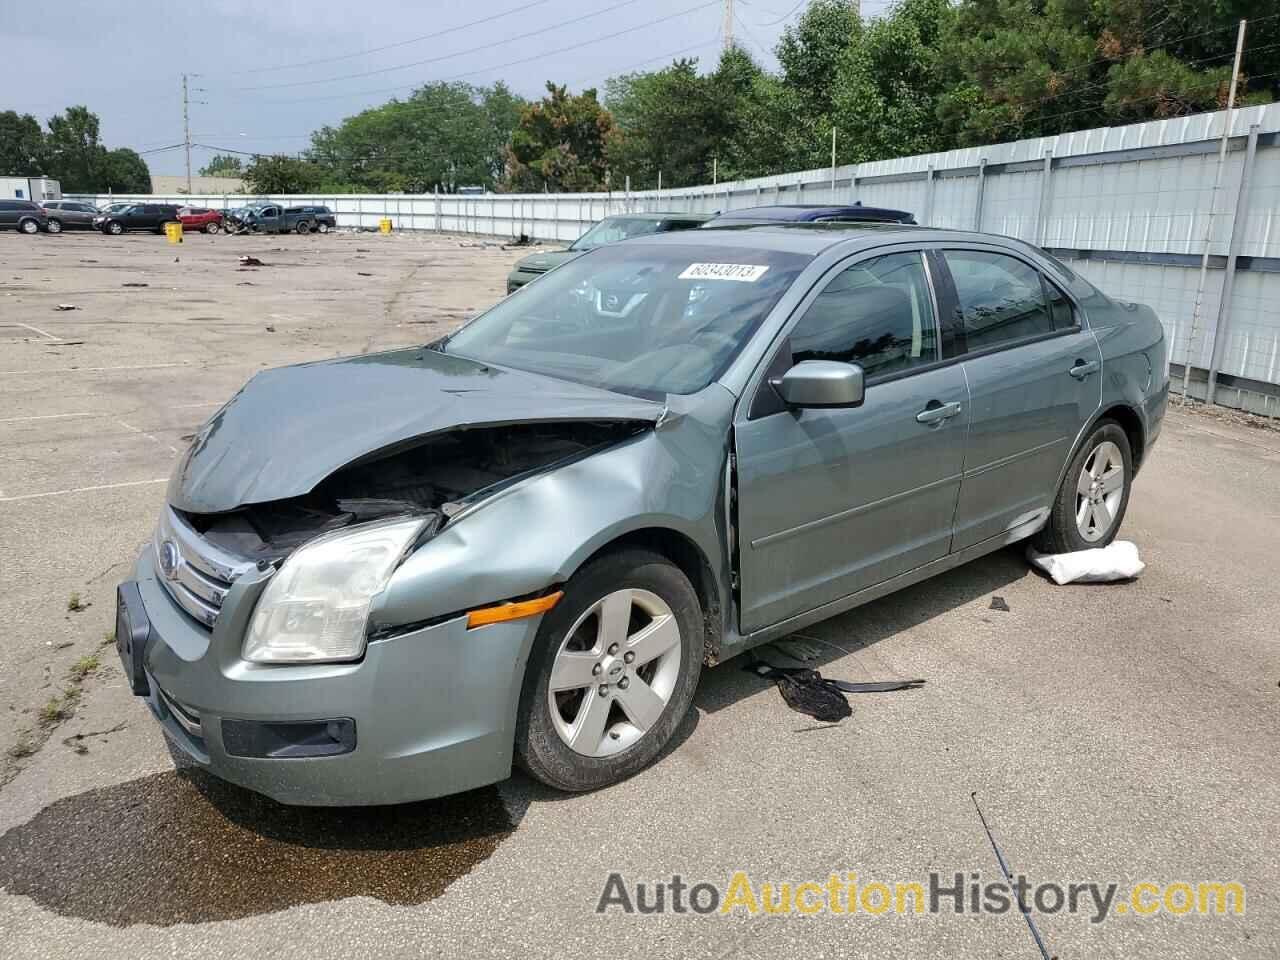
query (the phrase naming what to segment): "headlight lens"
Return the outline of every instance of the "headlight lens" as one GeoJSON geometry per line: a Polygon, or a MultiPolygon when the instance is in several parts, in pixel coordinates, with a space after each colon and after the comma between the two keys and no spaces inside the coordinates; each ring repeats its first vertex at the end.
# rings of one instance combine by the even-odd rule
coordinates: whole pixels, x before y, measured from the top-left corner
{"type": "Polygon", "coordinates": [[[354,660],[362,655],[365,645],[366,625],[372,599],[384,589],[389,577],[425,522],[420,519],[400,519],[369,524],[321,536],[292,553],[261,595],[243,645],[243,659],[261,663],[294,663],[354,660]]]}

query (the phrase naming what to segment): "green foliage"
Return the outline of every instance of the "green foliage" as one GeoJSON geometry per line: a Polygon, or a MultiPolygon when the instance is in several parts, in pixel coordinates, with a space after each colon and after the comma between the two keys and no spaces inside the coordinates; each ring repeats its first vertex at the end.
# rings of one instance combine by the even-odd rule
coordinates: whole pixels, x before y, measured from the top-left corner
{"type": "Polygon", "coordinates": [[[781,65],[783,82],[794,94],[808,118],[826,117],[831,112],[837,74],[846,50],[862,33],[862,25],[850,0],[812,0],[795,25],[785,29],[775,51],[781,65]]]}
{"type": "Polygon", "coordinates": [[[99,141],[99,118],[84,106],[71,106],[62,114],[49,118],[45,145],[45,161],[48,175],[57,178],[64,192],[94,192],[102,186],[106,151],[99,141]]]}
{"type": "Polygon", "coordinates": [[[296,194],[313,192],[319,189],[325,176],[324,169],[314,161],[281,155],[255,157],[243,174],[250,192],[266,194],[296,194]]]}
{"type": "Polygon", "coordinates": [[[41,167],[45,148],[43,132],[37,120],[29,114],[20,115],[12,110],[0,112],[0,175],[25,176],[35,176],[44,172],[41,167]]]}
{"type": "Polygon", "coordinates": [[[151,189],[150,171],[145,162],[134,150],[127,148],[119,148],[107,152],[102,159],[98,179],[100,193],[103,187],[109,191],[117,193],[149,193],[151,189]]]}
{"type": "Polygon", "coordinates": [[[203,177],[240,177],[243,173],[243,163],[239,157],[226,154],[215,154],[205,166],[199,169],[199,175],[203,177]]]}
{"type": "Polygon", "coordinates": [[[567,88],[547,82],[548,95],[538,102],[524,108],[507,152],[505,185],[509,190],[531,192],[598,191],[607,186],[607,145],[615,133],[612,115],[598,102],[596,89],[588,89],[575,96],[568,93],[567,88]]]}
{"type": "Polygon", "coordinates": [[[492,188],[503,172],[505,147],[525,102],[500,83],[481,89],[464,83],[437,82],[421,87],[406,100],[394,100],[351,117],[336,128],[326,126],[314,134],[310,158],[323,172],[324,180],[354,187],[356,191],[389,191],[428,192],[436,188],[450,193],[460,185],[482,185],[492,188]]]}

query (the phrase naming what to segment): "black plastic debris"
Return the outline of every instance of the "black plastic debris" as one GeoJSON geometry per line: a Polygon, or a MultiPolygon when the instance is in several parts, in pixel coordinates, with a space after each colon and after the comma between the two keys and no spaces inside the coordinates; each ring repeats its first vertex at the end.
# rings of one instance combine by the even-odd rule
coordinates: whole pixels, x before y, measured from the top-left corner
{"type": "Polygon", "coordinates": [[[990,604],[989,609],[1004,612],[1010,612],[1010,608],[1004,598],[997,595],[992,597],[990,604]]]}
{"type": "Polygon", "coordinates": [[[758,660],[745,665],[744,669],[765,678],[774,680],[784,700],[790,708],[822,722],[837,722],[853,714],[845,693],[875,693],[914,689],[926,683],[923,679],[857,682],[837,680],[822,677],[819,671],[802,667],[796,668],[780,667],[758,660]]]}

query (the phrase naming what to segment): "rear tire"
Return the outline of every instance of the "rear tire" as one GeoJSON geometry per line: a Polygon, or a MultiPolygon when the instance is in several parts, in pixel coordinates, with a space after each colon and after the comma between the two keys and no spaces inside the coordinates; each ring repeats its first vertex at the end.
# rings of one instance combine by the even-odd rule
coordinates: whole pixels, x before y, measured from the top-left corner
{"type": "Polygon", "coordinates": [[[639,772],[656,758],[690,708],[702,666],[704,623],[697,595],[685,574],[666,558],[646,550],[628,549],[596,558],[569,580],[560,602],[542,620],[530,655],[519,707],[515,745],[518,760],[535,778],[556,789],[579,793],[608,786],[639,772]]]}
{"type": "Polygon", "coordinates": [[[310,233],[310,224],[306,221],[298,221],[295,225],[294,231],[299,235],[304,235],[310,233]]]}
{"type": "Polygon", "coordinates": [[[1055,500],[1047,524],[1033,539],[1033,546],[1042,553],[1055,554],[1104,547],[1114,540],[1123,521],[1129,498],[1133,475],[1132,454],[1127,434],[1119,424],[1111,420],[1102,420],[1095,426],[1070,462],[1055,500]]]}
{"type": "Polygon", "coordinates": [[[220,225],[216,222],[211,222],[205,225],[204,230],[205,234],[215,235],[219,233],[220,229],[220,225]]]}
{"type": "Polygon", "coordinates": [[[37,220],[30,218],[24,218],[18,223],[18,228],[23,234],[33,235],[39,232],[39,224],[37,220]]]}
{"type": "Polygon", "coordinates": [[[47,232],[51,234],[60,234],[63,230],[63,225],[60,220],[51,219],[47,221],[47,232]]]}
{"type": "Polygon", "coordinates": [[[317,225],[316,230],[322,234],[327,234],[330,230],[330,226],[326,223],[322,222],[317,225]]]}

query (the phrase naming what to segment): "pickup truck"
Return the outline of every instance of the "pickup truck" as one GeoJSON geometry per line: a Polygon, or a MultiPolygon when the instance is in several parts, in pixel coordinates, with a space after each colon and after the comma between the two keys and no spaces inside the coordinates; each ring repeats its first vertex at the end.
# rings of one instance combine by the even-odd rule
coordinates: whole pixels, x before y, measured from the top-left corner
{"type": "Polygon", "coordinates": [[[329,207],[314,205],[287,207],[272,203],[260,203],[248,207],[234,216],[234,232],[276,233],[295,232],[301,234],[313,232],[327,233],[336,226],[336,219],[329,207]]]}

